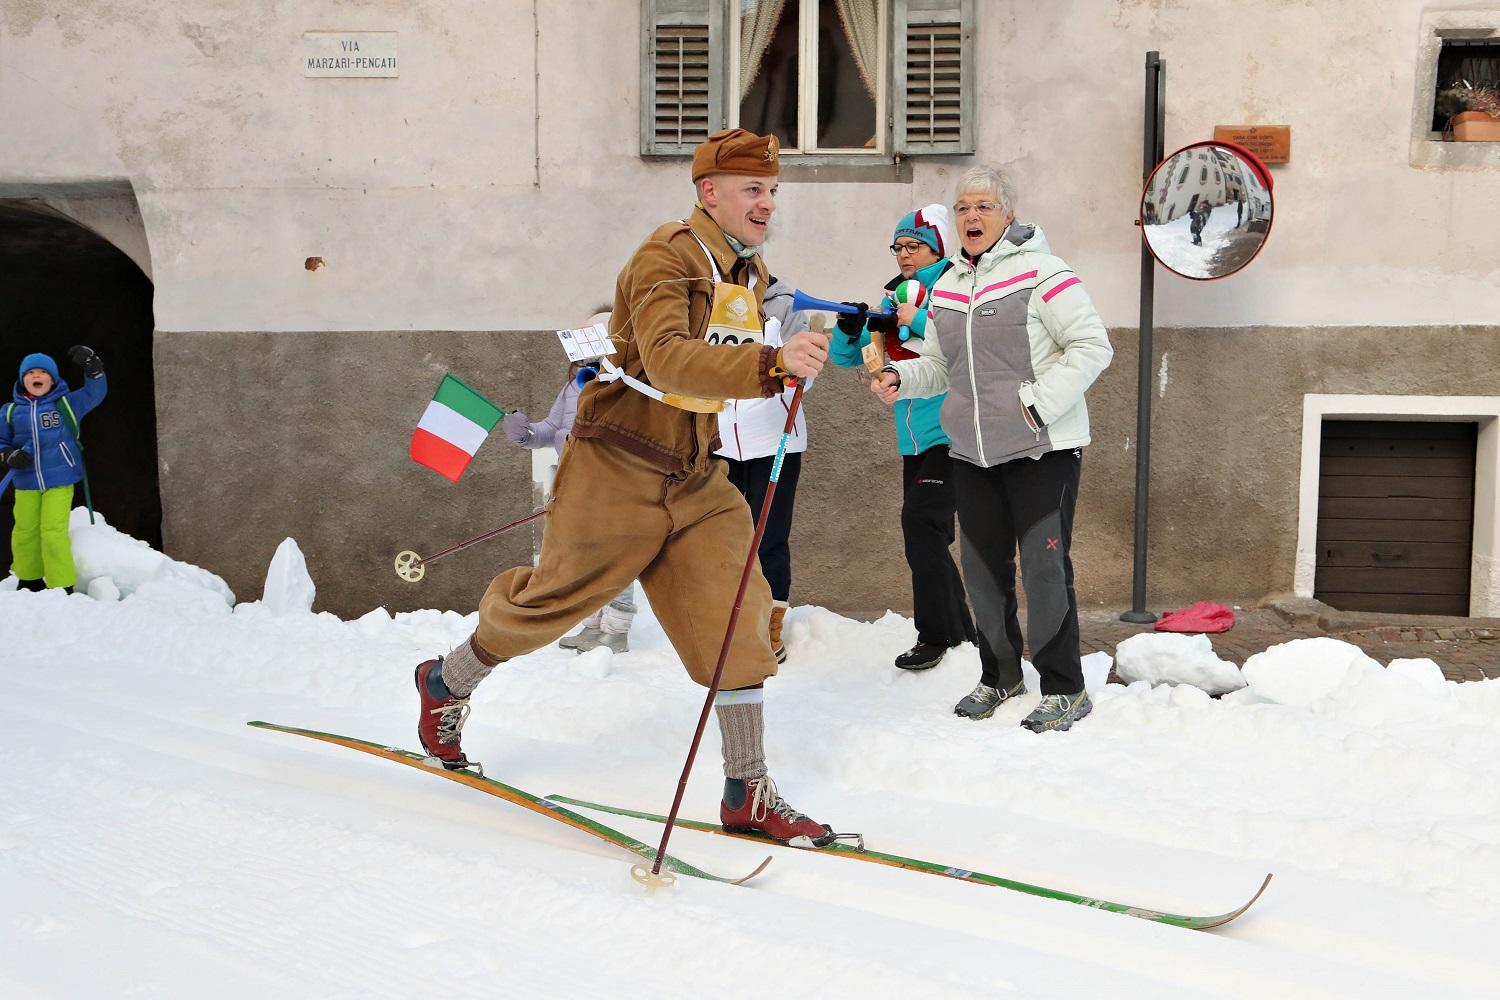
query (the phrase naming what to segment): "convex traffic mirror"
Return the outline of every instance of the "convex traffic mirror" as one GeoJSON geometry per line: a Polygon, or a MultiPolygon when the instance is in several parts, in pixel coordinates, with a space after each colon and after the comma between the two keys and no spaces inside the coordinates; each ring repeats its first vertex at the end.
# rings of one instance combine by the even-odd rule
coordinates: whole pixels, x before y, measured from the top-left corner
{"type": "Polygon", "coordinates": [[[1197,280],[1210,280],[1224,277],[1243,269],[1258,253],[1269,235],[1273,216],[1272,181],[1263,163],[1246,149],[1222,142],[1204,142],[1186,146],[1160,162],[1148,180],[1141,199],[1140,222],[1146,244],[1159,263],[1181,276],[1197,280]]]}

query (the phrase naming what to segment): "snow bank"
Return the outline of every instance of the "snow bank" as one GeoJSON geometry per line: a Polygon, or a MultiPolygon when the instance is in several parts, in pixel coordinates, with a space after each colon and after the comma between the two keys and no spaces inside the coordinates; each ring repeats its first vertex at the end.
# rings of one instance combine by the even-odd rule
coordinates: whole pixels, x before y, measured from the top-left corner
{"type": "Polygon", "coordinates": [[[1246,687],[1246,682],[1236,665],[1215,656],[1209,636],[1201,634],[1141,633],[1121,641],[1115,653],[1115,670],[1125,682],[1144,681],[1150,684],[1186,684],[1200,689],[1211,695],[1220,695],[1246,687]]]}
{"type": "Polygon", "coordinates": [[[159,595],[179,594],[192,602],[215,598],[227,608],[234,604],[235,596],[222,578],[198,567],[171,559],[144,542],[119,532],[108,524],[103,515],[96,512],[94,524],[90,524],[87,508],[76,507],[70,515],[70,536],[78,579],[76,590],[93,595],[95,580],[107,580],[99,588],[100,599],[117,599],[130,596],[144,588],[159,595]]]}
{"type": "Polygon", "coordinates": [[[1381,671],[1380,664],[1351,643],[1327,637],[1297,639],[1273,646],[1248,658],[1241,671],[1251,690],[1262,699],[1280,704],[1307,707],[1325,699],[1347,684],[1356,681],[1363,675],[1381,671]]]}

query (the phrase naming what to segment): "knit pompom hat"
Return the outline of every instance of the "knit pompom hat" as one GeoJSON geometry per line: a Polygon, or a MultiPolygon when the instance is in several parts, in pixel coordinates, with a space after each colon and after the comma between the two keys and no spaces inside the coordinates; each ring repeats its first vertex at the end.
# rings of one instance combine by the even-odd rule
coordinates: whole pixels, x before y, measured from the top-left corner
{"type": "Polygon", "coordinates": [[[952,244],[949,211],[945,205],[931,204],[908,214],[902,218],[896,227],[893,240],[905,237],[925,242],[940,258],[948,256],[946,248],[952,244]]]}

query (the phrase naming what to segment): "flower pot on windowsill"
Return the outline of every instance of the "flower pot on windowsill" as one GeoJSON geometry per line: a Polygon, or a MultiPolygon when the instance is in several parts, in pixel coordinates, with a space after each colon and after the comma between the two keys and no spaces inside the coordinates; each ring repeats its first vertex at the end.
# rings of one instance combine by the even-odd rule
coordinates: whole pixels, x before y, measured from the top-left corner
{"type": "Polygon", "coordinates": [[[1500,118],[1482,111],[1470,111],[1460,112],[1451,119],[1454,141],[1481,141],[1500,142],[1500,118]]]}

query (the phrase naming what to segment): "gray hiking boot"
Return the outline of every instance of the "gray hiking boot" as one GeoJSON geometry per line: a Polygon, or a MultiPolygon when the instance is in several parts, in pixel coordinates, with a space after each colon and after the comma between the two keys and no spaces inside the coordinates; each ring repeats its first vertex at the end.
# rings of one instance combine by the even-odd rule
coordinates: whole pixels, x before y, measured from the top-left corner
{"type": "Polygon", "coordinates": [[[573,650],[581,653],[606,644],[606,636],[598,626],[585,626],[579,633],[561,638],[558,643],[561,648],[573,650]]]}
{"type": "Polygon", "coordinates": [[[1064,731],[1091,712],[1092,704],[1084,690],[1071,695],[1057,694],[1044,696],[1036,709],[1021,722],[1022,726],[1034,732],[1064,731]]]}
{"type": "Polygon", "coordinates": [[[629,651],[628,638],[628,633],[621,632],[617,633],[605,630],[600,633],[600,644],[609,649],[614,653],[623,653],[629,651]]]}
{"type": "Polygon", "coordinates": [[[1018,681],[1013,687],[1004,690],[981,683],[955,705],[954,714],[976,720],[988,719],[1002,703],[1026,692],[1024,681],[1018,681]]]}

